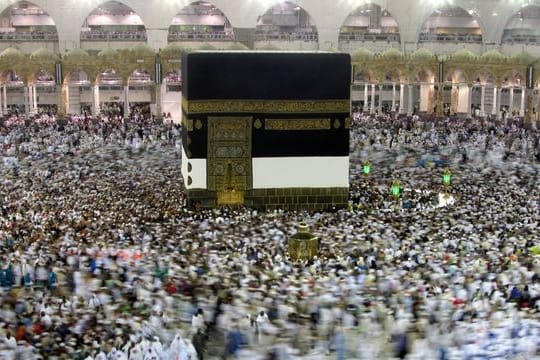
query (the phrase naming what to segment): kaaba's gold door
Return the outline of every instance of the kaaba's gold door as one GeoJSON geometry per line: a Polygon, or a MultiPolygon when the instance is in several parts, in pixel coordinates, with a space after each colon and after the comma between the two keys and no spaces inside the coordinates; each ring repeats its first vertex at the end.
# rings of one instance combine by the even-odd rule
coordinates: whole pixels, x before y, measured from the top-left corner
{"type": "Polygon", "coordinates": [[[252,117],[208,117],[208,147],[207,170],[208,189],[217,192],[217,201],[218,205],[240,205],[244,203],[244,192],[252,187],[251,142],[251,129],[252,117]]]}

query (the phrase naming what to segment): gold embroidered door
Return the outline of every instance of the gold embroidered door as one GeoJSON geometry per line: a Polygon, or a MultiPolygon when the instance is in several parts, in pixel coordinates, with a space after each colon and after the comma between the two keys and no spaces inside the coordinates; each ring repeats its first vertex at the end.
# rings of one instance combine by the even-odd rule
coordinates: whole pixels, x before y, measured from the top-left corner
{"type": "Polygon", "coordinates": [[[240,205],[244,203],[244,192],[252,187],[251,142],[251,129],[252,117],[228,117],[208,117],[208,147],[207,170],[208,190],[217,191],[217,201],[218,205],[240,205]]]}

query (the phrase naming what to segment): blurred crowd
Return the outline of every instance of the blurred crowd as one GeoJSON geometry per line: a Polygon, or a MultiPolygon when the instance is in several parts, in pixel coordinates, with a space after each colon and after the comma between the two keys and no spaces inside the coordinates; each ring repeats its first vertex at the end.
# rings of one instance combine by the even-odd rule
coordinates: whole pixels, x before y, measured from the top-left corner
{"type": "Polygon", "coordinates": [[[4,120],[0,132],[3,165],[0,169],[0,359],[158,359],[235,358],[258,359],[307,358],[368,359],[407,358],[411,359],[532,358],[540,354],[539,218],[540,214],[539,159],[539,132],[516,123],[497,123],[478,120],[371,117],[355,113],[351,127],[351,199],[347,209],[330,208],[313,214],[280,210],[265,212],[245,208],[202,210],[188,209],[180,169],[181,156],[180,127],[144,119],[124,120],[73,118],[63,123],[4,120]],[[320,240],[320,256],[308,262],[294,263],[287,258],[287,239],[303,220],[320,240]],[[451,169],[453,183],[447,195],[440,197],[442,167],[451,169]],[[389,196],[390,182],[398,177],[404,190],[398,201],[389,196]],[[368,159],[373,165],[370,177],[362,175],[361,164],[368,159]],[[440,203],[445,197],[454,199],[452,207],[440,203]]]}

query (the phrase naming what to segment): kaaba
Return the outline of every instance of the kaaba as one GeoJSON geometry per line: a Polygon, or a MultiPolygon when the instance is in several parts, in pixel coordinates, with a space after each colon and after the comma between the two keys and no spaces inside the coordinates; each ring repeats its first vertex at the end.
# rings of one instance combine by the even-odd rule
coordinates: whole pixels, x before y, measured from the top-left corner
{"type": "Polygon", "coordinates": [[[182,102],[182,173],[190,205],[204,207],[239,205],[262,209],[319,210],[334,206],[341,207],[347,204],[349,184],[349,144],[351,65],[349,55],[340,53],[302,52],[197,51],[185,53],[182,60],[183,97],[182,102]]]}

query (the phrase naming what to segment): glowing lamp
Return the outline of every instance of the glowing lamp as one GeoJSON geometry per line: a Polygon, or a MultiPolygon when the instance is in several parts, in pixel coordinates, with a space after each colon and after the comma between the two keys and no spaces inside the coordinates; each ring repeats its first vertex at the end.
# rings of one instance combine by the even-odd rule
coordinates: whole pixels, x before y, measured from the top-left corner
{"type": "Polygon", "coordinates": [[[362,167],[362,171],[365,176],[369,176],[371,172],[371,163],[368,161],[367,161],[363,163],[362,167]]]}

